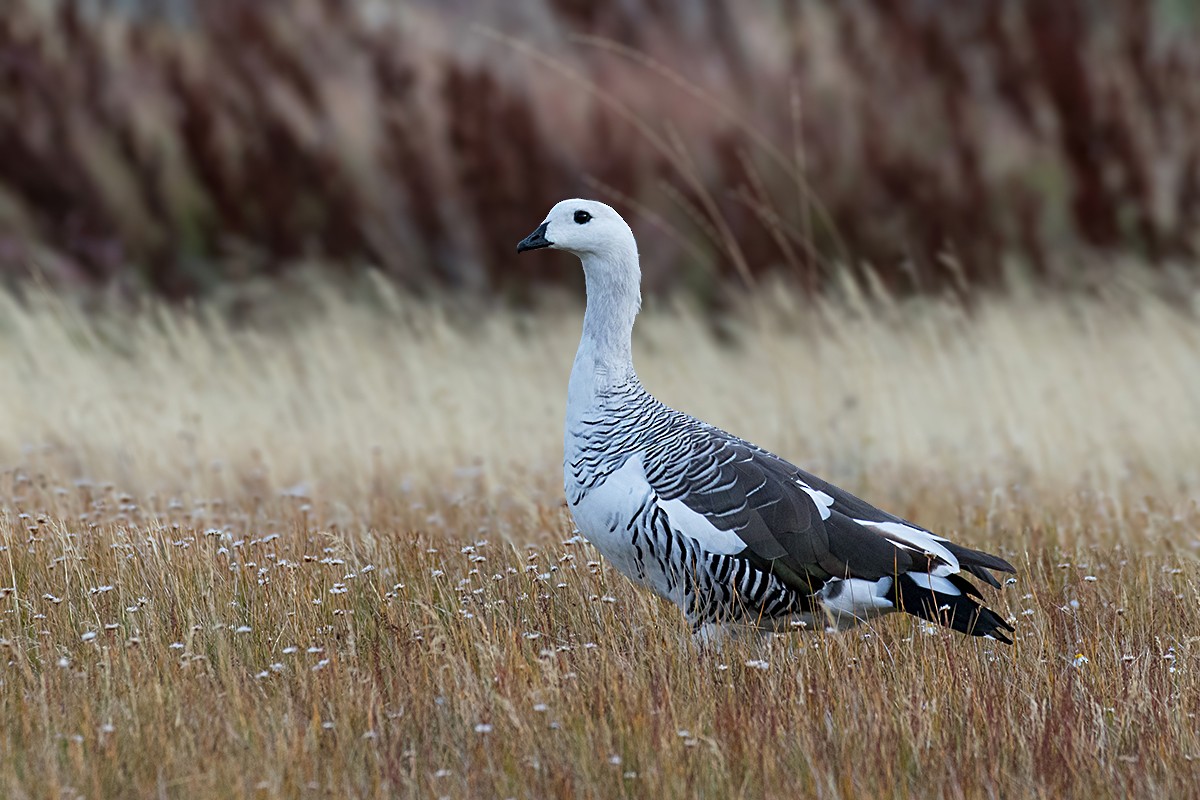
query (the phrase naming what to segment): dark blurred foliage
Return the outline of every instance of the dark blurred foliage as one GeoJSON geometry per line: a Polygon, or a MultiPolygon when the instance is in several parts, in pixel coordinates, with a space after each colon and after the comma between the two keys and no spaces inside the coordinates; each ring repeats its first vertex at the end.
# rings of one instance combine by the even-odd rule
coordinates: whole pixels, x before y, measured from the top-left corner
{"type": "Polygon", "coordinates": [[[1153,264],[1194,257],[1200,201],[1200,48],[1195,21],[1171,5],[1143,0],[1026,0],[948,3],[914,0],[763,4],[716,0],[646,0],[612,3],[542,0],[489,4],[331,0],[171,2],[168,16],[144,0],[135,14],[108,4],[9,0],[0,19],[0,270],[12,277],[36,271],[65,284],[154,291],[178,299],[245,279],[277,276],[304,266],[351,273],[374,266],[410,288],[520,293],[561,273],[541,258],[515,258],[514,246],[562,196],[593,195],[618,205],[638,230],[652,287],[701,292],[777,271],[813,290],[835,269],[865,265],[894,291],[938,291],[996,284],[1010,259],[1046,276],[1069,254],[1130,253],[1153,264]]]}

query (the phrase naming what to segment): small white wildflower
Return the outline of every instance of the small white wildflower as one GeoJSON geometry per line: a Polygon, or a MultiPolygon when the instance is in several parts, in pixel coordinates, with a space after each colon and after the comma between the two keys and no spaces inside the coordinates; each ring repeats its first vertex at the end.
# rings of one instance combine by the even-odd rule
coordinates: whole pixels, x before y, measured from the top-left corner
{"type": "Polygon", "coordinates": [[[81,641],[88,642],[93,640],[97,637],[97,633],[93,631],[88,631],[83,633],[81,637],[81,641]]]}
{"type": "Polygon", "coordinates": [[[186,646],[181,642],[174,642],[169,645],[170,649],[182,650],[186,646]]]}
{"type": "Polygon", "coordinates": [[[765,670],[769,669],[770,663],[764,660],[756,660],[752,659],[745,662],[745,666],[761,670],[765,670]]]}
{"type": "Polygon", "coordinates": [[[431,572],[431,577],[436,578],[444,576],[444,571],[439,569],[433,569],[431,572]]]}
{"type": "Polygon", "coordinates": [[[282,654],[288,655],[296,653],[299,649],[295,646],[288,646],[282,649],[282,654]]]}
{"type": "Polygon", "coordinates": [[[331,721],[326,721],[322,723],[322,728],[326,730],[334,730],[335,724],[331,721]]]}
{"type": "Polygon", "coordinates": [[[309,654],[318,654],[324,651],[324,647],[315,646],[311,646],[305,651],[309,654]]]}
{"type": "Polygon", "coordinates": [[[329,591],[330,594],[337,595],[344,594],[348,592],[348,588],[342,583],[335,583],[333,587],[329,591]]]}
{"type": "Polygon", "coordinates": [[[1092,575],[1087,575],[1082,579],[1086,582],[1095,582],[1098,580],[1096,576],[1092,575]]]}
{"type": "Polygon", "coordinates": [[[479,723],[474,726],[474,731],[478,734],[487,734],[493,732],[493,725],[486,723],[479,723]]]}
{"type": "Polygon", "coordinates": [[[544,703],[538,703],[533,705],[533,711],[539,713],[544,713],[548,712],[548,705],[544,703]]]}
{"type": "Polygon", "coordinates": [[[610,756],[608,760],[610,764],[615,765],[620,765],[622,762],[622,758],[618,755],[615,754],[610,756]]]}
{"type": "Polygon", "coordinates": [[[434,774],[434,778],[444,778],[448,777],[452,774],[451,771],[443,768],[438,770],[434,774]]]}
{"type": "Polygon", "coordinates": [[[1073,666],[1078,668],[1083,666],[1089,663],[1090,661],[1085,655],[1081,653],[1077,653],[1074,658],[1072,662],[1073,666]]]}
{"type": "Polygon", "coordinates": [[[330,662],[329,659],[322,659],[315,664],[311,669],[311,671],[316,672],[321,670],[328,666],[330,662]]]}
{"type": "Polygon", "coordinates": [[[252,627],[245,625],[241,625],[235,629],[234,634],[244,634],[248,633],[252,631],[252,627]]]}
{"type": "Polygon", "coordinates": [[[64,669],[70,667],[70,660],[66,657],[60,657],[57,661],[57,666],[64,669]]]}

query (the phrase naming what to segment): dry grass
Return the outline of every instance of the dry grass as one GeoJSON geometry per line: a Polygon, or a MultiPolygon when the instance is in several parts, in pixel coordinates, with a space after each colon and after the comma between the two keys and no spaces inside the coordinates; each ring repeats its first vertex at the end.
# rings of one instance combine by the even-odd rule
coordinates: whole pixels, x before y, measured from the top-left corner
{"type": "Polygon", "coordinates": [[[848,302],[792,310],[785,295],[764,295],[725,327],[734,344],[717,345],[699,320],[681,310],[649,309],[637,338],[642,378],[663,398],[755,439],[896,510],[1019,564],[1019,576],[991,604],[1018,622],[1015,647],[971,640],[896,618],[841,636],[807,635],[698,655],[676,610],[635,591],[573,539],[559,491],[559,420],[579,315],[572,311],[478,318],[468,331],[396,300],[371,313],[334,295],[277,328],[235,331],[204,315],[156,314],[86,323],[69,305],[46,299],[2,309],[0,347],[8,385],[0,398],[3,517],[0,550],[0,795],[10,798],[125,797],[616,797],[1192,796],[1200,782],[1200,591],[1198,587],[1200,322],[1145,290],[1112,287],[1102,298],[985,300],[968,317],[951,306],[848,302]]]}

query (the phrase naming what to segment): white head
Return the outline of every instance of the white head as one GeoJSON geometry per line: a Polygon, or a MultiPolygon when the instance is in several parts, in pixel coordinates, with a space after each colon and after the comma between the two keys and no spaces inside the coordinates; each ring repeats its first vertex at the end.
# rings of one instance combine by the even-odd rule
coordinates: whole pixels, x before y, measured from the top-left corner
{"type": "Polygon", "coordinates": [[[636,266],[637,260],[636,243],[631,229],[614,209],[598,201],[578,199],[560,201],[553,207],[543,223],[531,234],[517,245],[517,252],[549,247],[570,252],[581,258],[587,267],[592,259],[614,263],[632,261],[636,266]]]}
{"type": "Polygon", "coordinates": [[[622,380],[633,374],[630,343],[630,334],[640,306],[640,269],[635,239],[630,228],[615,210],[601,202],[579,199],[561,201],[553,207],[543,223],[517,246],[518,253],[539,248],[561,249],[575,254],[582,261],[587,288],[587,306],[580,352],[595,360],[584,359],[599,376],[600,382],[622,380]]]}

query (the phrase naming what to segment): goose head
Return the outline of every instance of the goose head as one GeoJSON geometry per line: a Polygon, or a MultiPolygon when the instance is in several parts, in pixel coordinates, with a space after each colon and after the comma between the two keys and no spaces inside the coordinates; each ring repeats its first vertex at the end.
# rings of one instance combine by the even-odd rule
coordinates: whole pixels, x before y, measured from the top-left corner
{"type": "Polygon", "coordinates": [[[598,201],[581,199],[569,199],[557,203],[538,227],[517,245],[517,252],[546,248],[558,249],[573,253],[586,262],[593,259],[612,262],[636,260],[636,245],[632,230],[612,207],[598,201]]]}

